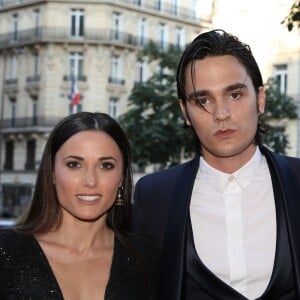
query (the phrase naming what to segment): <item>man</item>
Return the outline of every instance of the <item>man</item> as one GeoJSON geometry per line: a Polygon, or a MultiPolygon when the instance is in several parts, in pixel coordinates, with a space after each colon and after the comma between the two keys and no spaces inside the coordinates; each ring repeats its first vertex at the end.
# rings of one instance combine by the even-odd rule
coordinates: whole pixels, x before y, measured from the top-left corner
{"type": "Polygon", "coordinates": [[[194,135],[200,155],[190,161],[155,174],[145,176],[136,184],[133,211],[135,231],[153,236],[161,246],[162,252],[160,288],[160,300],[179,300],[246,299],[291,300],[300,299],[300,159],[276,155],[260,143],[260,135],[263,131],[258,116],[264,112],[266,102],[261,73],[249,47],[233,36],[221,30],[214,30],[199,35],[185,50],[179,64],[177,74],[177,86],[180,105],[186,124],[194,135]]]}

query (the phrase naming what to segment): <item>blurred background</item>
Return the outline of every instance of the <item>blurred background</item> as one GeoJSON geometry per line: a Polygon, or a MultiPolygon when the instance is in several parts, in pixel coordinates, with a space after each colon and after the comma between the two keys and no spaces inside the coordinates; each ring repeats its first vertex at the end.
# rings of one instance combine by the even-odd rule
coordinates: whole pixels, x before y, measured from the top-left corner
{"type": "Polygon", "coordinates": [[[133,150],[133,164],[135,180],[145,173],[164,168],[184,160],[193,155],[184,135],[182,127],[183,121],[179,110],[174,75],[180,55],[187,44],[199,33],[216,28],[222,28],[237,36],[250,46],[261,69],[268,95],[268,108],[265,119],[270,129],[271,135],[263,141],[276,152],[300,157],[300,0],[239,1],[229,0],[122,0],[75,1],[0,0],[0,219],[4,222],[13,222],[30,202],[43,149],[52,128],[64,116],[79,111],[97,111],[106,112],[119,121],[128,134],[133,150]]]}

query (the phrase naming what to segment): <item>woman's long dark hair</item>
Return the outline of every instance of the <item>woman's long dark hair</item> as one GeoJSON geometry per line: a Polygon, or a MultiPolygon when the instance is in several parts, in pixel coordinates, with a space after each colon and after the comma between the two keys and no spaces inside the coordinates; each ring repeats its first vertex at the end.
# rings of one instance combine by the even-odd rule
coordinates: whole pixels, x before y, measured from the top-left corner
{"type": "Polygon", "coordinates": [[[18,231],[29,234],[43,233],[54,230],[60,226],[62,217],[61,208],[59,204],[53,180],[54,159],[57,152],[64,143],[71,137],[77,133],[83,131],[92,130],[104,132],[110,136],[117,144],[122,154],[123,162],[123,184],[122,195],[124,203],[122,206],[113,205],[108,212],[107,219],[107,224],[116,234],[128,230],[130,221],[130,211],[132,188],[132,182],[131,159],[130,146],[126,135],[118,123],[108,115],[103,113],[81,112],[68,116],[59,122],[53,129],[45,146],[39,170],[37,176],[34,192],[30,207],[15,227],[18,231]]]}

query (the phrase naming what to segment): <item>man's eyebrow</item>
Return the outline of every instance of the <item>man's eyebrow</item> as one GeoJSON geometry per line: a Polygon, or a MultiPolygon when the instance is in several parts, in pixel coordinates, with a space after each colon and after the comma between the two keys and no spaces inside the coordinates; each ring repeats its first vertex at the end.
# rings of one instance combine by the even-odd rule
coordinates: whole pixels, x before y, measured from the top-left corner
{"type": "MultiPolygon", "coordinates": [[[[188,95],[188,98],[192,99],[193,98],[204,96],[210,95],[212,93],[208,90],[196,90],[194,91],[188,95]]],[[[224,89],[226,92],[240,89],[245,88],[247,89],[249,87],[244,83],[236,83],[228,86],[224,89]]]]}
{"type": "Polygon", "coordinates": [[[230,85],[224,89],[226,90],[224,91],[230,91],[234,90],[243,89],[243,88],[247,89],[249,87],[244,83],[237,83],[230,85]]]}

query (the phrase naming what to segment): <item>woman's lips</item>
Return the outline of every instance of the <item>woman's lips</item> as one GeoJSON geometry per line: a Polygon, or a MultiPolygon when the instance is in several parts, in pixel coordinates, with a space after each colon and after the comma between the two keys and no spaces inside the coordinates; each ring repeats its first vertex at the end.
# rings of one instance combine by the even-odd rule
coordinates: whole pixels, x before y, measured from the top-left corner
{"type": "Polygon", "coordinates": [[[76,195],[76,196],[79,200],[86,201],[95,201],[100,199],[100,195],[76,195]]]}

